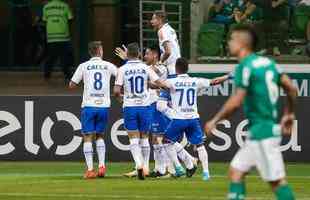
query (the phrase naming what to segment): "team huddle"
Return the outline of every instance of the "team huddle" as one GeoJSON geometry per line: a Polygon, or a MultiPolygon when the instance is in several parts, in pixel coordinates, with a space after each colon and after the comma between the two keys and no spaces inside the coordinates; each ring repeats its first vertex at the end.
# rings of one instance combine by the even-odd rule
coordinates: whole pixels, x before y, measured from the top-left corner
{"type": "Polygon", "coordinates": [[[245,188],[244,179],[247,173],[255,166],[264,181],[269,182],[278,199],[285,200],[295,199],[293,193],[286,181],[284,162],[279,147],[281,139],[281,133],[290,135],[295,117],[294,113],[296,90],[291,81],[271,59],[259,56],[253,53],[257,42],[256,34],[247,26],[236,27],[232,32],[228,45],[231,54],[238,57],[239,64],[233,73],[213,79],[197,78],[188,76],[189,65],[186,59],[182,58],[176,32],[167,22],[165,12],[159,11],[153,14],[151,24],[158,33],[159,47],[160,51],[153,47],[147,48],[142,59],[138,44],[132,43],[125,47],[116,49],[116,54],[124,60],[125,64],[119,68],[111,63],[102,60],[103,49],[100,42],[90,42],[89,47],[89,52],[92,58],[78,67],[70,82],[69,87],[74,88],[83,80],[84,90],[81,116],[82,132],[84,137],[83,150],[87,167],[84,178],[104,177],[106,173],[105,160],[105,145],[103,137],[108,121],[108,114],[111,103],[110,84],[111,76],[116,77],[113,92],[115,96],[123,105],[123,111],[124,127],[127,131],[130,145],[130,150],[135,166],[135,170],[124,175],[130,177],[137,176],[141,181],[147,177],[179,177],[183,176],[192,177],[197,169],[197,159],[184,149],[180,142],[185,135],[190,144],[194,146],[198,153],[198,157],[203,169],[202,178],[206,181],[210,180],[210,173],[208,163],[208,154],[204,144],[206,139],[206,135],[210,135],[218,122],[227,118],[243,104],[245,115],[250,120],[249,133],[245,146],[240,149],[232,160],[229,171],[230,185],[228,199],[237,200],[245,199],[245,188]],[[203,131],[198,114],[197,99],[208,88],[221,83],[231,78],[235,79],[236,91],[223,107],[205,126],[203,131]],[[287,103],[279,126],[278,102],[280,86],[287,92],[287,103]],[[95,138],[99,164],[97,173],[93,165],[93,142],[95,138]],[[153,147],[155,168],[150,170],[149,163],[151,151],[150,144],[150,138],[153,147]]]}

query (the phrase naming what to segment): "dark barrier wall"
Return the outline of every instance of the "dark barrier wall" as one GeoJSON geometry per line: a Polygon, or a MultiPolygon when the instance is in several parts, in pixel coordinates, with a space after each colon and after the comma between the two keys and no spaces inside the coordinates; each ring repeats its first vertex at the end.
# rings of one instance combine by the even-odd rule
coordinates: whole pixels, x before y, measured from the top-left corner
{"type": "MultiPolygon", "coordinates": [[[[80,107],[81,97],[77,96],[33,96],[29,97],[21,96],[1,96],[0,101],[0,160],[82,160],[82,140],[80,132],[81,125],[79,120],[80,114],[80,107]]],[[[206,144],[211,161],[224,161],[231,160],[232,156],[243,143],[243,135],[246,134],[247,126],[247,122],[240,111],[230,119],[225,121],[218,126],[214,137],[208,140],[206,144]]],[[[310,125],[308,118],[308,110],[310,103],[310,98],[306,97],[298,97],[297,119],[293,138],[284,138],[282,148],[286,161],[310,162],[310,147],[309,143],[310,139],[310,125]]],[[[121,109],[120,104],[113,100],[108,128],[105,136],[107,147],[107,158],[111,161],[127,161],[132,159],[128,150],[128,141],[122,124],[121,109]]],[[[199,108],[201,116],[201,121],[204,122],[212,116],[221,106],[228,97],[216,96],[210,97],[206,96],[199,99],[199,108]]]]}

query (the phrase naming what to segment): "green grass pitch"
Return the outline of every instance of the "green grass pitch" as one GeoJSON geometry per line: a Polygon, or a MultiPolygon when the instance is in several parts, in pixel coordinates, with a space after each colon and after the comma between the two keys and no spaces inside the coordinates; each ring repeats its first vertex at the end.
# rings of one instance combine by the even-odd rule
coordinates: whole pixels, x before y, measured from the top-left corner
{"type": "MultiPolygon", "coordinates": [[[[228,185],[227,172],[228,164],[224,163],[211,163],[210,167],[212,179],[208,182],[202,181],[200,169],[193,178],[165,179],[153,179],[149,178],[144,181],[140,181],[134,178],[130,179],[121,176],[121,174],[130,170],[133,165],[130,163],[107,163],[108,170],[107,175],[104,179],[88,180],[83,180],[84,164],[79,162],[2,162],[0,164],[0,199],[3,200],[53,200],[94,200],[98,199],[105,200],[113,199],[122,200],[130,200],[134,199],[143,200],[200,200],[204,199],[213,200],[224,200],[226,196],[228,185]]],[[[288,179],[295,192],[296,196],[298,200],[310,200],[310,164],[287,164],[288,175],[288,179]]],[[[267,184],[261,182],[256,173],[252,173],[247,179],[247,199],[252,200],[262,200],[275,199],[267,184]]]]}

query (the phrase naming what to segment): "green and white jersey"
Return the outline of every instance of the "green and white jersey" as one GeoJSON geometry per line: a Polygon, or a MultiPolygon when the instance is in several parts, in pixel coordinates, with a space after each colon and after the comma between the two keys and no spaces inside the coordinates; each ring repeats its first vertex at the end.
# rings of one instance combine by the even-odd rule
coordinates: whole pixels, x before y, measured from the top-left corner
{"type": "Polygon", "coordinates": [[[68,4],[60,0],[53,0],[44,6],[43,11],[43,19],[46,23],[47,31],[47,39],[48,43],[55,42],[59,42],[70,41],[69,22],[69,20],[73,19],[73,16],[68,4]]]}
{"type": "Polygon", "coordinates": [[[243,59],[237,67],[235,71],[235,82],[236,88],[241,88],[247,91],[246,97],[243,103],[244,112],[249,121],[249,138],[252,140],[260,140],[276,136],[280,136],[280,128],[278,124],[278,106],[279,92],[280,80],[282,71],[279,69],[274,61],[268,58],[259,56],[255,54],[251,54],[243,59]]]}

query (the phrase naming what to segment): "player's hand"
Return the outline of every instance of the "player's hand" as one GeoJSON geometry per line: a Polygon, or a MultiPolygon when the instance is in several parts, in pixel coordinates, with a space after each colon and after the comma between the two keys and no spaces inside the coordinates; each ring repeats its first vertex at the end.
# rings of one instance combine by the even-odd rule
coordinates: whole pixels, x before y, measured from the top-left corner
{"type": "Polygon", "coordinates": [[[293,114],[284,114],[284,115],[281,120],[281,127],[282,133],[283,135],[287,135],[288,136],[292,134],[292,130],[295,118],[295,115],[293,114]]]}
{"type": "Polygon", "coordinates": [[[116,55],[123,60],[126,60],[127,58],[127,49],[125,45],[122,45],[122,49],[121,47],[117,47],[115,50],[115,55],[116,55]]]}
{"type": "Polygon", "coordinates": [[[205,134],[208,136],[211,136],[212,135],[212,131],[216,126],[216,122],[213,120],[211,120],[207,122],[204,127],[205,134]]]}

